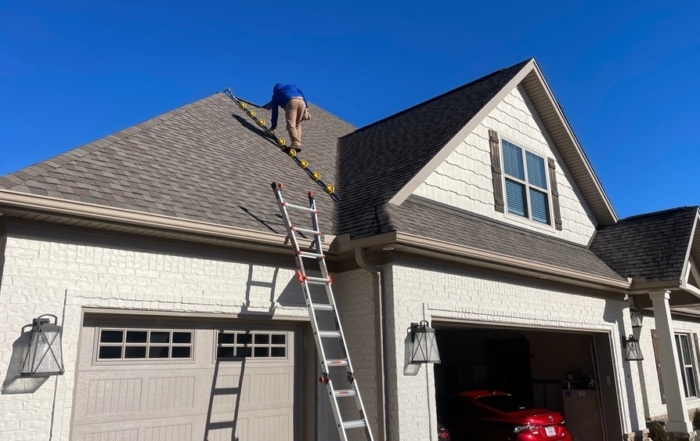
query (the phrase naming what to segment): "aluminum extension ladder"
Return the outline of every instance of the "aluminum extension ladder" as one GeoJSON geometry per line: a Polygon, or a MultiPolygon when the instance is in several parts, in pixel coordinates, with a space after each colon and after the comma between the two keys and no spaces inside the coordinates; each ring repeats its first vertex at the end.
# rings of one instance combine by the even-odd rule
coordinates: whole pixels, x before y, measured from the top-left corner
{"type": "Polygon", "coordinates": [[[358,383],[354,376],[353,369],[339,317],[331,286],[333,280],[328,272],[322,247],[321,232],[318,221],[318,213],[313,192],[308,191],[309,207],[294,205],[285,201],[282,194],[283,184],[271,183],[295,255],[297,279],[301,285],[309,314],[322,372],[319,380],[326,388],[341,441],[355,440],[359,439],[373,441],[372,433],[366,418],[366,413],[361,397],[358,383]],[[295,227],[288,213],[292,210],[311,214],[311,229],[295,227]],[[314,236],[310,247],[303,249],[300,245],[300,239],[309,239],[304,235],[314,236]],[[334,385],[347,383],[347,388],[339,388],[334,385]],[[362,429],[363,435],[359,430],[349,431],[353,429],[362,429]]]}

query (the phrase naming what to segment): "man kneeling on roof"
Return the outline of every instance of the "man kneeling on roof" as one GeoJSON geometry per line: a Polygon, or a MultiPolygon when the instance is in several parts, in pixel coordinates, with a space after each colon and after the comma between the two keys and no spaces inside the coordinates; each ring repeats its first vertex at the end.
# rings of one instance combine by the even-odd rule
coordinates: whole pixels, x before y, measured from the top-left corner
{"type": "Polygon", "coordinates": [[[274,87],[271,101],[262,107],[266,109],[272,109],[271,122],[270,130],[274,131],[277,127],[278,111],[278,106],[284,108],[286,119],[286,126],[292,143],[291,147],[301,152],[302,143],[301,138],[302,133],[301,126],[301,121],[310,119],[308,108],[308,104],[302,90],[295,85],[291,84],[286,85],[277,82],[274,87]]]}

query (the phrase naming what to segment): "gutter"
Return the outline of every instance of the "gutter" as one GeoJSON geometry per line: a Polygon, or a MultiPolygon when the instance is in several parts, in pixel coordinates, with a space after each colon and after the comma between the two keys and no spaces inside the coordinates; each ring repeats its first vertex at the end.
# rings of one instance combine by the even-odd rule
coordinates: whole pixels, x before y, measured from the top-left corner
{"type": "Polygon", "coordinates": [[[379,433],[379,441],[387,441],[387,432],[386,417],[388,414],[388,404],[386,398],[388,395],[386,379],[388,375],[386,370],[385,359],[386,337],[383,327],[384,320],[383,295],[383,275],[380,267],[374,265],[367,261],[364,248],[357,247],[354,254],[356,262],[361,268],[371,273],[373,277],[374,293],[374,308],[375,328],[377,331],[375,334],[375,339],[376,381],[378,404],[377,402],[379,433]]]}
{"type": "Polygon", "coordinates": [[[284,242],[286,236],[282,234],[260,232],[193,220],[180,219],[175,217],[141,212],[132,210],[66,200],[6,190],[0,190],[0,207],[4,207],[67,216],[74,218],[79,217],[86,219],[111,223],[134,225],[148,228],[172,231],[176,231],[187,234],[224,238],[260,245],[272,245],[287,248],[284,242]]]}

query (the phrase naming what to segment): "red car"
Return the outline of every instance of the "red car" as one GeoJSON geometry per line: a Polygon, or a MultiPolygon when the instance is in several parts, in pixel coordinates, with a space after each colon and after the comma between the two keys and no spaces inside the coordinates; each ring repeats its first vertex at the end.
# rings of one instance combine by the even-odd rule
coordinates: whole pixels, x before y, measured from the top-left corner
{"type": "Polygon", "coordinates": [[[438,395],[436,403],[438,420],[449,431],[452,441],[570,441],[573,440],[565,427],[565,421],[560,413],[533,406],[520,400],[505,392],[486,390],[461,392],[457,395],[438,395]]]}

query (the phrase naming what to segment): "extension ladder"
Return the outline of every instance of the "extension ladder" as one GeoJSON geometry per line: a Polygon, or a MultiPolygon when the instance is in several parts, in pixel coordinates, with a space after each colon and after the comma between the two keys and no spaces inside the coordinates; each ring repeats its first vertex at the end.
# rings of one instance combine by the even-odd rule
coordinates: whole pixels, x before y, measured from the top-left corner
{"type": "Polygon", "coordinates": [[[322,372],[319,381],[325,385],[334,415],[341,441],[358,439],[359,431],[352,432],[352,438],[348,438],[350,429],[362,429],[364,433],[362,439],[373,441],[357,381],[354,377],[354,373],[331,287],[332,281],[325,262],[318,219],[318,213],[313,192],[308,191],[309,207],[291,204],[285,201],[282,194],[283,184],[271,184],[295,255],[297,279],[301,285],[309,314],[322,372]],[[290,210],[311,214],[311,229],[295,227],[289,215],[290,210]],[[311,246],[305,249],[300,247],[300,240],[306,234],[314,237],[311,246]],[[341,389],[334,385],[347,382],[347,388],[341,389]]]}
{"type": "Polygon", "coordinates": [[[277,137],[275,133],[267,127],[264,119],[256,116],[256,111],[252,109],[248,108],[248,103],[234,96],[229,87],[223,92],[233,101],[251,118],[255,121],[257,125],[261,127],[265,134],[271,137],[275,140],[277,146],[289,156],[305,171],[307,175],[321,187],[335,201],[339,201],[340,198],[335,191],[334,185],[330,183],[325,183],[321,178],[320,172],[310,170],[308,160],[298,158],[296,149],[285,147],[285,139],[281,137],[277,137]]]}

